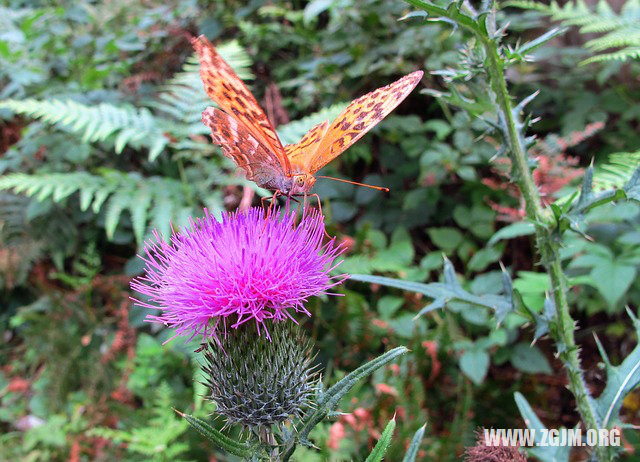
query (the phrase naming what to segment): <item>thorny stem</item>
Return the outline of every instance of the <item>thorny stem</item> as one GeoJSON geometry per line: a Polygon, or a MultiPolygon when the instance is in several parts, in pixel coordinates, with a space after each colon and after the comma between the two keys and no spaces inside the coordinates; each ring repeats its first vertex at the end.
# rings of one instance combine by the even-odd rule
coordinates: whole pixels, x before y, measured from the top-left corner
{"type": "MultiPolygon", "coordinates": [[[[559,246],[554,231],[556,223],[551,213],[543,208],[537,188],[527,162],[527,149],[521,130],[522,124],[513,109],[504,74],[503,64],[494,41],[486,37],[480,37],[487,55],[486,66],[497,101],[501,122],[506,128],[507,141],[516,179],[525,200],[527,218],[534,223],[536,243],[544,264],[550,276],[553,298],[556,307],[558,326],[557,330],[551,334],[556,342],[558,355],[567,369],[569,380],[569,388],[576,400],[578,410],[587,429],[598,429],[598,419],[584,378],[584,374],[580,364],[579,351],[574,338],[575,323],[571,316],[568,301],[566,295],[567,287],[559,253],[559,246]]],[[[602,446],[596,446],[596,453],[599,461],[609,460],[606,448],[602,446]]]]}

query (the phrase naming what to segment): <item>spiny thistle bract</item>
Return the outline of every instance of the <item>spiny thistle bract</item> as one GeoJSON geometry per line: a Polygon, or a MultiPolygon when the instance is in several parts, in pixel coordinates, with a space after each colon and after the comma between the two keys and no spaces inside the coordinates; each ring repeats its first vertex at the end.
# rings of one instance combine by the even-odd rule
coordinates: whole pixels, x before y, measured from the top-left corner
{"type": "Polygon", "coordinates": [[[301,312],[309,316],[304,304],[311,296],[329,293],[330,288],[342,282],[347,276],[331,276],[330,272],[338,265],[334,261],[344,250],[344,246],[336,245],[335,238],[323,245],[324,226],[323,217],[316,209],[306,209],[298,224],[296,213],[291,211],[282,212],[276,207],[266,219],[264,209],[255,207],[244,213],[223,213],[220,222],[205,210],[205,216],[191,221],[189,227],[173,234],[168,243],[155,231],[156,243],[147,243],[144,256],[145,274],[133,280],[131,284],[132,289],[148,297],[147,301],[135,300],[139,306],[160,310],[162,315],[147,315],[147,320],[175,328],[175,335],[214,337],[229,324],[233,329],[252,319],[268,334],[270,328],[264,324],[266,320],[280,321],[294,316],[289,311],[301,312]]]}
{"type": "Polygon", "coordinates": [[[226,418],[228,424],[240,424],[249,429],[267,428],[273,425],[301,416],[315,392],[318,381],[318,374],[313,365],[312,344],[299,327],[281,322],[274,322],[271,331],[270,339],[263,335],[259,335],[258,329],[254,323],[249,323],[236,330],[231,330],[218,342],[211,341],[205,346],[204,353],[205,363],[202,368],[206,378],[206,385],[210,391],[209,398],[217,404],[217,413],[226,418]]]}

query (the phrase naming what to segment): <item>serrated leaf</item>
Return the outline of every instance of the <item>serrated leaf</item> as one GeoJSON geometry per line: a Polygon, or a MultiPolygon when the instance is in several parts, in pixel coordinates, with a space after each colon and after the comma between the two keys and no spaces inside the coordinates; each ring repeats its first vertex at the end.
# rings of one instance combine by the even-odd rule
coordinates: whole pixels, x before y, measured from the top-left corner
{"type": "MultiPolygon", "coordinates": [[[[521,393],[517,392],[514,395],[514,399],[527,428],[535,430],[535,444],[541,444],[543,432],[546,428],[535,413],[526,399],[521,393]]],[[[543,461],[563,462],[569,462],[570,446],[548,446],[536,446],[528,449],[528,452],[532,455],[543,461]]]]}
{"type": "MultiPolygon", "coordinates": [[[[599,397],[594,400],[596,404],[596,411],[601,419],[603,428],[609,428],[619,422],[619,412],[622,405],[622,402],[626,395],[640,385],[640,341],[619,366],[613,366],[610,362],[603,347],[600,342],[596,337],[598,347],[606,368],[607,379],[605,388],[599,397]]],[[[627,312],[633,322],[637,338],[640,339],[640,323],[635,315],[627,308],[627,312]]]]}
{"type": "Polygon", "coordinates": [[[419,451],[420,446],[426,427],[426,423],[416,431],[413,437],[405,455],[402,462],[415,462],[419,451]]]}
{"type": "Polygon", "coordinates": [[[351,280],[359,281],[383,285],[426,295],[431,298],[438,301],[437,309],[442,300],[451,301],[453,300],[466,302],[471,304],[489,308],[495,311],[498,322],[501,322],[507,314],[513,310],[513,305],[510,299],[512,294],[509,294],[509,298],[492,294],[488,294],[481,296],[474,295],[462,289],[454,276],[451,276],[451,271],[455,275],[452,265],[447,265],[446,259],[444,272],[449,282],[441,283],[428,283],[428,284],[379,276],[357,274],[351,275],[351,280]]]}
{"type": "MultiPolygon", "coordinates": [[[[297,436],[299,440],[305,440],[308,436],[310,431],[319,423],[326,418],[328,414],[338,406],[340,399],[346,395],[358,382],[378,369],[399,357],[409,351],[406,347],[397,347],[362,365],[343,378],[331,387],[325,392],[320,394],[317,400],[316,410],[308,414],[298,432],[297,436]]],[[[285,459],[292,454],[295,447],[290,445],[285,453],[285,459]]]]}
{"type": "Polygon", "coordinates": [[[422,308],[415,317],[414,319],[424,315],[432,311],[442,308],[446,305],[447,299],[442,297],[436,299],[431,303],[422,308]]]}
{"type": "Polygon", "coordinates": [[[211,426],[206,422],[194,416],[180,413],[180,415],[186,419],[190,426],[196,430],[210,441],[226,451],[237,456],[246,458],[250,457],[252,453],[250,449],[247,445],[232,439],[211,426]]]}
{"type": "Polygon", "coordinates": [[[544,302],[544,311],[542,315],[531,313],[535,319],[536,325],[534,336],[534,341],[538,339],[549,332],[550,326],[553,320],[556,315],[556,311],[555,304],[553,300],[547,296],[544,302]]]}
{"type": "Polygon", "coordinates": [[[561,27],[563,28],[554,28],[550,30],[538,37],[522,45],[515,50],[515,54],[516,53],[522,56],[533,51],[556,37],[561,35],[567,32],[568,28],[561,27]]]}
{"type": "Polygon", "coordinates": [[[390,422],[386,426],[380,438],[376,444],[372,451],[366,459],[365,462],[381,462],[391,441],[396,424],[395,415],[390,422]]]}

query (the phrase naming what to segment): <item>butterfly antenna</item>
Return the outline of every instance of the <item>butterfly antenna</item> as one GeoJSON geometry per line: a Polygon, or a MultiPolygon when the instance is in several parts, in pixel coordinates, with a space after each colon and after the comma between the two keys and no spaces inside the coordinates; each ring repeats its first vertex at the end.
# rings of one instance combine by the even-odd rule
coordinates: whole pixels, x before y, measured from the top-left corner
{"type": "Polygon", "coordinates": [[[388,192],[390,191],[389,188],[360,183],[348,180],[333,177],[325,176],[317,176],[317,178],[323,178],[332,180],[340,182],[346,183],[369,188],[381,191],[388,192]]]}

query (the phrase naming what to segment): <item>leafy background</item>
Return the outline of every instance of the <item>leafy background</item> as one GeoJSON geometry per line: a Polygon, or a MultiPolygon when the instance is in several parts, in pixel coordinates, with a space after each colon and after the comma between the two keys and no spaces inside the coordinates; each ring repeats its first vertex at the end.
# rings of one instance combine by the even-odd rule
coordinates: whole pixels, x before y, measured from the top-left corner
{"type": "MultiPolygon", "coordinates": [[[[207,104],[188,37],[204,32],[255,92],[286,142],[295,142],[313,124],[337,114],[347,101],[420,67],[427,72],[422,84],[392,115],[325,170],[324,174],[389,186],[390,195],[319,179],[315,189],[322,198],[329,232],[348,243],[350,249],[341,270],[359,275],[340,289],[346,297],[311,302],[313,317],[301,321],[316,343],[326,382],[331,384],[368,359],[400,344],[413,352],[356,387],[340,406],[348,415],[317,427],[310,436],[319,450],[299,449],[299,460],[362,460],[395,412],[398,422],[387,460],[400,460],[414,432],[428,422],[419,460],[457,460],[474,441],[476,427],[525,427],[512,394],[521,392],[548,427],[574,426],[579,418],[552,346],[544,336],[531,346],[536,332],[517,314],[502,316],[489,307],[506,298],[502,263],[530,311],[543,315],[548,280],[533,257],[532,227],[522,221],[521,199],[506,175],[507,166],[483,123],[433,97],[445,91],[446,70],[461,58],[460,33],[443,24],[426,26],[420,17],[397,21],[412,10],[404,3],[379,0],[132,2],[4,2],[0,10],[0,321],[4,341],[0,351],[0,453],[9,460],[230,460],[225,454],[210,447],[173,412],[173,406],[205,418],[213,409],[203,398],[195,347],[175,341],[162,345],[171,333],[143,322],[145,311],[131,306],[127,282],[142,269],[135,255],[155,227],[168,235],[170,222],[180,226],[206,206],[215,213],[238,208],[243,198],[265,194],[237,176],[234,168],[207,139],[207,130],[198,119],[207,104]],[[457,294],[440,299],[424,286],[397,284],[397,280],[441,284],[457,294]]],[[[638,66],[630,40],[635,24],[613,24],[620,4],[559,12],[562,5],[524,9],[515,2],[500,13],[510,24],[509,42],[540,35],[552,17],[581,27],[534,51],[536,61],[524,61],[509,71],[512,93],[523,96],[542,91],[529,107],[540,120],[532,127],[539,140],[531,150],[538,160],[537,180],[546,202],[561,201],[579,190],[579,179],[593,160],[597,189],[623,185],[640,159],[638,66]],[[623,26],[625,41],[602,40],[623,26]],[[618,46],[625,56],[600,53],[618,46]]],[[[604,206],[586,213],[581,228],[588,237],[568,234],[562,250],[571,285],[570,302],[581,329],[578,339],[589,384],[597,396],[606,385],[594,333],[615,366],[634,350],[637,335],[623,307],[637,311],[640,291],[636,276],[640,262],[640,208],[636,202],[604,206]]],[[[636,390],[623,401],[621,419],[629,424],[640,424],[640,396],[636,390]]],[[[629,461],[639,442],[636,432],[624,431],[629,461]]],[[[629,0],[624,15],[638,14],[637,2],[629,0]]]]}

